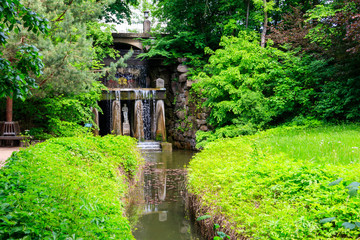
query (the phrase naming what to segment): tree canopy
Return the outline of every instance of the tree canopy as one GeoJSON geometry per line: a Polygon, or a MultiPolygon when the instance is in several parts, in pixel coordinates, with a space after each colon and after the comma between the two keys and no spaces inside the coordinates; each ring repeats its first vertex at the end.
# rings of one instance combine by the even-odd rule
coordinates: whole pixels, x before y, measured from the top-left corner
{"type": "Polygon", "coordinates": [[[167,33],[167,37],[159,37],[155,40],[147,40],[146,44],[152,46],[143,56],[154,56],[159,55],[167,58],[169,63],[180,57],[188,59],[186,64],[192,67],[190,73],[192,79],[198,82],[194,87],[198,92],[194,95],[206,98],[204,105],[211,109],[209,121],[218,132],[225,133],[227,128],[231,128],[232,136],[244,132],[240,129],[259,129],[301,118],[314,118],[327,121],[341,120],[352,121],[359,119],[360,102],[358,96],[360,92],[359,66],[360,32],[360,0],[336,0],[332,1],[320,0],[238,0],[234,1],[192,0],[157,0],[160,7],[156,13],[159,18],[168,24],[161,33],[167,33]]]}
{"type": "Polygon", "coordinates": [[[0,50],[0,67],[1,71],[0,82],[0,97],[14,97],[25,98],[30,88],[36,87],[34,76],[39,76],[42,72],[43,64],[38,49],[33,45],[26,44],[23,38],[18,39],[18,41],[9,48],[9,37],[12,33],[19,34],[23,28],[27,31],[30,31],[34,34],[45,33],[49,32],[48,21],[34,12],[29,8],[26,7],[17,0],[6,0],[0,2],[0,50]]]}

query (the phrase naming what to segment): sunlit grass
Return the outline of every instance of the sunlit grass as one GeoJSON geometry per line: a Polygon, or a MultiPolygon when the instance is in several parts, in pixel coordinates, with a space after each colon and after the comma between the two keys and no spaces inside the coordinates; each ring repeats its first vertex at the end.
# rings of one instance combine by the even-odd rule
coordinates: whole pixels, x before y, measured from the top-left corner
{"type": "Polygon", "coordinates": [[[255,140],[256,147],[262,150],[264,154],[270,154],[282,152],[286,154],[289,158],[313,161],[313,162],[318,163],[347,164],[360,162],[360,126],[356,125],[341,125],[339,126],[330,126],[304,129],[284,128],[278,128],[259,135],[255,140]]]}
{"type": "Polygon", "coordinates": [[[219,225],[231,226],[232,240],[236,236],[242,236],[253,239],[354,239],[360,236],[360,228],[349,230],[342,225],[347,222],[353,223],[360,222],[360,194],[350,196],[348,185],[360,182],[359,174],[360,170],[360,125],[348,125],[314,127],[281,127],[258,133],[254,135],[228,139],[219,139],[210,143],[191,160],[188,171],[188,187],[189,193],[196,195],[201,203],[199,210],[202,215],[220,216],[227,221],[219,225]],[[323,224],[319,221],[332,217],[334,221],[323,224]],[[336,180],[340,182],[335,185],[329,185],[336,180]]]}

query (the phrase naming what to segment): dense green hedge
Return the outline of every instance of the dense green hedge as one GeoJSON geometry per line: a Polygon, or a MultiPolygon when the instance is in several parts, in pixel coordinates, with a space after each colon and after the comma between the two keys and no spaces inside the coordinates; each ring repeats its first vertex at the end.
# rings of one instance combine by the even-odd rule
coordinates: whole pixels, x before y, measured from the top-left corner
{"type": "Polygon", "coordinates": [[[0,170],[0,239],[134,239],[132,235],[128,220],[124,217],[124,208],[120,200],[128,190],[125,181],[127,176],[120,174],[119,167],[130,177],[135,174],[141,163],[141,158],[136,148],[136,142],[133,138],[120,136],[116,137],[112,136],[100,137],[85,136],[80,138],[58,138],[30,147],[12,155],[5,167],[0,170]]]}
{"type": "Polygon", "coordinates": [[[231,227],[225,230],[231,230],[237,234],[256,239],[323,239],[334,238],[343,239],[360,237],[360,198],[357,193],[360,179],[360,126],[338,126],[336,127],[323,127],[311,129],[297,128],[282,128],[269,131],[250,136],[218,140],[209,144],[191,161],[189,171],[189,191],[197,196],[204,210],[201,214],[219,215],[225,217],[231,227]]]}

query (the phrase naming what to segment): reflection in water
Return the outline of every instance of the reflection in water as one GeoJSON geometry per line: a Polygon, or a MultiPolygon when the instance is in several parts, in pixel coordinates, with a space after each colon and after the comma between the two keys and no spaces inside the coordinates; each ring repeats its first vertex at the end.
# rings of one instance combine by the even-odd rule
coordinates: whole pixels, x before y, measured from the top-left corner
{"type": "Polygon", "coordinates": [[[184,181],[186,172],[184,168],[192,156],[194,152],[184,151],[176,151],[172,153],[145,153],[144,157],[146,161],[146,167],[144,171],[144,186],[143,193],[144,197],[143,208],[143,212],[137,224],[133,233],[137,240],[183,240],[198,239],[197,235],[195,234],[187,217],[185,209],[185,185],[184,181]]]}

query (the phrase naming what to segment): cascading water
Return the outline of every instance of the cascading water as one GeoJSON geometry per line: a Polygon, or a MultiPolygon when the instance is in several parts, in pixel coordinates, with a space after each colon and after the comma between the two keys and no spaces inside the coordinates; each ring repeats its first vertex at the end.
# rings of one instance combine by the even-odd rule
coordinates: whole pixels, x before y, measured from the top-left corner
{"type": "MultiPolygon", "coordinates": [[[[151,115],[151,108],[153,105],[153,109],[155,109],[155,92],[157,91],[151,90],[134,90],[135,92],[135,98],[138,99],[137,101],[142,101],[142,114],[139,114],[139,111],[141,111],[139,102],[136,104],[135,109],[137,124],[134,125],[138,129],[143,129],[143,138],[137,138],[140,140],[149,140],[154,139],[154,130],[155,122],[155,118],[152,119],[151,115]],[[137,125],[142,123],[144,125],[141,127],[137,125]],[[141,117],[142,115],[142,119],[138,119],[141,117]],[[151,106],[151,102],[153,102],[153,103],[151,106]]],[[[155,113],[155,110],[152,112],[155,113]]]]}
{"type": "MultiPolygon", "coordinates": [[[[102,81],[110,90],[105,98],[99,104],[103,112],[100,116],[100,135],[105,135],[110,133],[118,135],[120,134],[132,136],[136,138],[140,141],[153,140],[159,140],[159,135],[164,142],[165,133],[157,134],[157,129],[162,128],[163,124],[158,124],[158,119],[164,122],[163,118],[157,113],[157,99],[165,99],[165,90],[156,83],[157,90],[149,89],[150,85],[150,79],[148,76],[148,62],[137,59],[136,57],[139,52],[134,51],[133,55],[127,62],[127,67],[119,67],[114,79],[104,78],[102,81]],[[125,125],[125,113],[127,122],[125,125]]],[[[129,50],[121,50],[122,56],[129,50]]],[[[160,111],[164,111],[163,106],[160,111]]]]}
{"type": "Polygon", "coordinates": [[[150,140],[151,138],[151,114],[150,95],[150,91],[144,91],[143,99],[143,113],[144,131],[144,136],[145,140],[150,140]]]}

